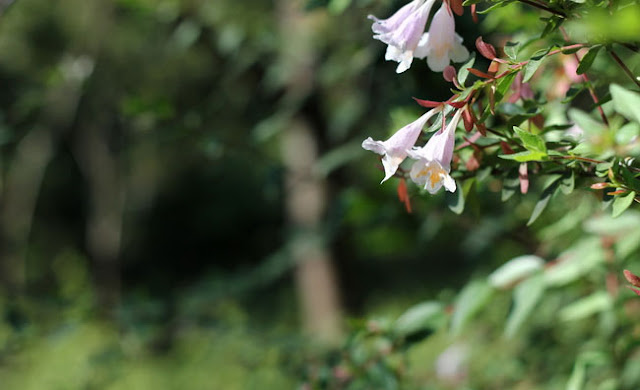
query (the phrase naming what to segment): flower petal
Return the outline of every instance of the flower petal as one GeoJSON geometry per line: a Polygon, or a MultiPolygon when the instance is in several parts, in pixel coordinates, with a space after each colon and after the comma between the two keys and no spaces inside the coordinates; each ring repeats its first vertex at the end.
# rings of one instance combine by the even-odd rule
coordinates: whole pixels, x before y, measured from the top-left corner
{"type": "Polygon", "coordinates": [[[434,54],[427,56],[427,63],[430,69],[435,72],[441,72],[449,65],[450,61],[448,54],[448,52],[444,52],[440,57],[434,54]]]}
{"type": "Polygon", "coordinates": [[[381,141],[376,141],[371,138],[371,137],[369,137],[363,141],[362,144],[363,149],[367,150],[372,151],[375,153],[382,155],[386,153],[384,143],[381,141]]]}
{"type": "Polygon", "coordinates": [[[457,63],[462,62],[467,60],[469,56],[469,52],[467,48],[460,43],[456,43],[453,47],[449,52],[452,61],[457,63]]]}
{"type": "Polygon", "coordinates": [[[456,191],[456,183],[454,179],[448,174],[447,173],[444,177],[443,181],[445,189],[450,192],[452,192],[452,193],[456,191]]]}

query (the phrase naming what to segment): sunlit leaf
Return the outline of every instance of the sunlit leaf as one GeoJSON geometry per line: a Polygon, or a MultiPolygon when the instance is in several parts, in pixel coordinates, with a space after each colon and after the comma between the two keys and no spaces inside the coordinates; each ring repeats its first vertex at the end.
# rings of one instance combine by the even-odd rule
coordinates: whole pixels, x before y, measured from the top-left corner
{"type": "Polygon", "coordinates": [[[563,308],[559,313],[559,318],[564,321],[579,320],[598,313],[602,311],[611,309],[613,303],[611,298],[607,292],[603,291],[599,291],[570,304],[563,308]]]}
{"type": "Polygon", "coordinates": [[[626,209],[630,207],[633,202],[636,195],[635,191],[631,191],[625,195],[615,197],[613,203],[612,212],[612,216],[615,218],[622,214],[626,209]]]}
{"type": "Polygon", "coordinates": [[[488,280],[491,285],[498,288],[505,288],[522,279],[542,269],[544,265],[544,260],[537,256],[531,255],[524,255],[512,259],[507,262],[490,274],[488,280]]]}
{"type": "Polygon", "coordinates": [[[505,330],[505,334],[508,338],[513,337],[518,330],[525,322],[544,293],[545,287],[544,278],[542,274],[532,276],[516,286],[513,293],[514,305],[513,309],[509,315],[505,330]]]}
{"type": "Polygon", "coordinates": [[[481,309],[486,305],[490,298],[493,290],[489,284],[483,280],[475,280],[464,287],[456,300],[454,312],[451,321],[451,332],[454,334],[458,334],[472,317],[481,309]]]}
{"type": "Polygon", "coordinates": [[[630,91],[616,84],[611,84],[610,89],[612,97],[613,106],[616,111],[630,120],[635,120],[636,122],[640,122],[640,94],[635,92],[630,91]]]}
{"type": "Polygon", "coordinates": [[[429,301],[414,306],[409,309],[399,317],[393,327],[395,333],[401,336],[407,336],[413,333],[421,331],[426,329],[433,330],[443,325],[446,317],[442,306],[439,302],[429,301]]]}

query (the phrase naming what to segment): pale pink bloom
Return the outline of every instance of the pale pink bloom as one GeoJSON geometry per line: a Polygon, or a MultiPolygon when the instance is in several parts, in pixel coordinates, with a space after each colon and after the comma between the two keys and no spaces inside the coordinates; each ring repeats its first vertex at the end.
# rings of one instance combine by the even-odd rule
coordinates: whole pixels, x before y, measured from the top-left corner
{"type": "Polygon", "coordinates": [[[381,20],[371,15],[368,17],[374,21],[372,29],[375,34],[374,38],[386,43],[388,46],[385,56],[386,61],[392,60],[399,63],[396,72],[401,73],[407,70],[410,66],[413,60],[415,51],[425,30],[426,23],[431,9],[435,0],[415,0],[404,6],[388,19],[381,20]]]}
{"type": "Polygon", "coordinates": [[[414,52],[414,56],[421,59],[427,57],[427,63],[430,69],[435,72],[442,72],[451,62],[464,62],[469,56],[469,52],[462,44],[463,39],[455,31],[455,23],[453,15],[444,2],[435,14],[431,22],[428,32],[423,34],[414,52]]]}
{"type": "Polygon", "coordinates": [[[362,146],[364,149],[372,151],[383,156],[382,161],[385,172],[385,176],[381,183],[387,180],[394,175],[400,165],[407,156],[412,147],[414,146],[426,122],[433,116],[442,110],[442,106],[438,106],[423,115],[415,121],[405,126],[398,131],[386,141],[377,141],[369,137],[363,141],[362,146]]]}
{"type": "Polygon", "coordinates": [[[462,113],[465,109],[459,109],[455,114],[450,123],[443,129],[439,130],[432,136],[424,147],[414,149],[408,152],[409,157],[417,160],[413,165],[410,172],[411,179],[417,184],[424,187],[429,193],[434,194],[444,185],[447,191],[451,192],[455,192],[456,188],[456,184],[452,177],[449,175],[455,141],[455,130],[461,118],[462,113]]]}

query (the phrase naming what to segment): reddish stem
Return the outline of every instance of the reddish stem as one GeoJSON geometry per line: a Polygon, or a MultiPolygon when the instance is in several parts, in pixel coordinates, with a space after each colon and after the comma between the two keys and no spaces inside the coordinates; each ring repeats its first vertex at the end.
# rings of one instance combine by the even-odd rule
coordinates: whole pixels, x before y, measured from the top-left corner
{"type": "Polygon", "coordinates": [[[615,61],[621,68],[630,79],[639,87],[640,87],[640,82],[633,74],[616,53],[612,50],[608,50],[609,53],[615,61]]]}

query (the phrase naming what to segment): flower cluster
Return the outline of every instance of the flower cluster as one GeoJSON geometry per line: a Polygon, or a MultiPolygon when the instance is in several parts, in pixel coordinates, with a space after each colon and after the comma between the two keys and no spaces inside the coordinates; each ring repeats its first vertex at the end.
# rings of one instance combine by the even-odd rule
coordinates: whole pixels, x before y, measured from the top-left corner
{"type": "MultiPolygon", "coordinates": [[[[447,126],[444,109],[447,103],[439,103],[427,106],[432,108],[416,120],[400,129],[395,134],[385,141],[374,140],[370,137],[363,141],[362,147],[381,155],[385,174],[382,183],[396,174],[401,163],[408,157],[414,160],[408,175],[412,181],[432,194],[437,193],[443,185],[447,191],[456,192],[456,182],[450,175],[455,139],[455,131],[466,109],[456,106],[457,110],[447,126]],[[433,134],[427,143],[421,147],[415,146],[425,126],[432,117],[439,113],[443,114],[442,128],[433,134]]],[[[455,31],[454,17],[448,3],[444,1],[432,19],[428,31],[424,32],[435,0],[412,0],[387,19],[381,20],[373,16],[368,17],[374,21],[372,28],[375,38],[387,44],[386,59],[398,62],[397,73],[405,72],[411,65],[414,58],[425,59],[430,69],[439,72],[444,71],[451,61],[461,62],[467,59],[469,52],[462,44],[462,39],[455,31]]],[[[400,187],[406,191],[403,180],[400,187]]]]}
{"type": "Polygon", "coordinates": [[[431,22],[428,32],[425,32],[426,23],[435,0],[415,0],[400,9],[388,19],[381,20],[371,15],[368,17],[374,21],[372,28],[374,37],[388,45],[385,58],[399,63],[396,72],[401,73],[409,69],[414,58],[422,59],[426,58],[428,66],[433,71],[441,73],[450,62],[464,62],[469,56],[469,52],[462,44],[462,38],[455,31],[455,23],[451,10],[445,1],[435,14],[431,22]]]}
{"type": "Polygon", "coordinates": [[[464,109],[458,109],[449,123],[433,134],[427,143],[421,147],[414,147],[423,129],[429,119],[443,110],[445,104],[441,104],[430,110],[415,121],[400,129],[386,141],[375,141],[370,137],[363,141],[362,145],[364,149],[372,151],[381,155],[385,172],[385,176],[382,182],[386,181],[396,173],[401,163],[408,157],[415,160],[410,171],[410,176],[413,182],[422,187],[432,194],[436,193],[443,185],[448,191],[453,192],[457,189],[455,182],[449,174],[453,155],[455,130],[459,123],[464,109]]]}

